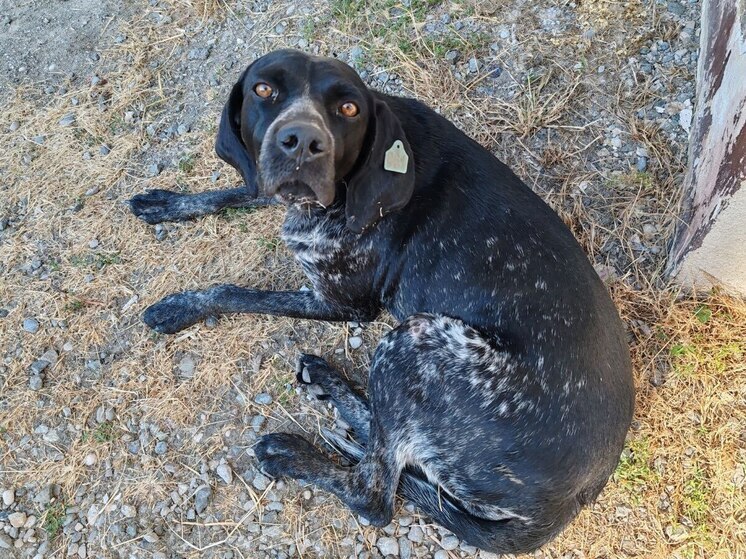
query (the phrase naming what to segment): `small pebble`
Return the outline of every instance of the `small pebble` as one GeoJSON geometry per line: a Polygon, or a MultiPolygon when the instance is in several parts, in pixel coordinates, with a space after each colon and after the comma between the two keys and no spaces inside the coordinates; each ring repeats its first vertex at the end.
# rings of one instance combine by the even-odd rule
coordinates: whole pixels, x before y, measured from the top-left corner
{"type": "Polygon", "coordinates": [[[231,468],[226,464],[220,464],[216,469],[216,473],[228,486],[232,483],[233,476],[231,468]]]}
{"type": "Polygon", "coordinates": [[[212,492],[209,486],[203,485],[196,491],[195,496],[195,509],[198,514],[203,512],[207,506],[212,496],[212,492]]]}
{"type": "Polygon", "coordinates": [[[421,527],[417,525],[412,525],[406,537],[411,541],[415,543],[421,543],[424,539],[424,533],[421,527]]]}
{"type": "Polygon", "coordinates": [[[109,154],[111,150],[111,149],[108,145],[104,144],[102,144],[99,149],[99,154],[103,156],[105,156],[109,154]]]}
{"type": "Polygon", "coordinates": [[[456,549],[459,545],[459,541],[457,537],[452,535],[442,537],[440,544],[443,549],[449,551],[456,549]]]}
{"type": "Polygon", "coordinates": [[[161,241],[165,239],[167,235],[167,232],[165,228],[162,224],[157,224],[155,227],[155,236],[156,240],[161,241]]]}
{"type": "Polygon", "coordinates": [[[165,441],[161,441],[156,444],[155,449],[155,453],[158,455],[162,455],[166,453],[168,448],[167,444],[165,441]]]}
{"type": "Polygon", "coordinates": [[[399,544],[397,540],[391,537],[381,537],[376,541],[376,546],[384,557],[390,555],[399,556],[399,544]]]}
{"type": "Polygon", "coordinates": [[[84,464],[89,467],[90,467],[96,464],[97,461],[97,457],[94,453],[90,453],[85,456],[84,460],[84,464]]]}
{"type": "Polygon", "coordinates": [[[56,429],[51,429],[42,436],[43,440],[51,444],[59,443],[60,439],[60,436],[56,429]]]}
{"type": "Polygon", "coordinates": [[[94,249],[98,247],[99,245],[99,241],[96,239],[91,239],[88,244],[89,248],[94,249]]]}
{"type": "Polygon", "coordinates": [[[26,522],[27,518],[26,514],[22,512],[16,512],[8,515],[7,519],[11,526],[15,528],[20,528],[24,526],[26,522]]]}
{"type": "Polygon", "coordinates": [[[69,113],[60,119],[58,124],[62,127],[68,127],[72,125],[75,121],[75,116],[73,113],[69,113]]]}
{"type": "Polygon", "coordinates": [[[178,366],[180,373],[184,376],[189,376],[193,375],[196,365],[191,355],[185,355],[180,361],[178,366]]]}
{"type": "Polygon", "coordinates": [[[29,378],[29,388],[34,391],[42,390],[43,385],[43,381],[41,375],[34,375],[29,378]]]}
{"type": "Polygon", "coordinates": [[[2,500],[5,506],[9,507],[14,504],[15,500],[15,493],[13,489],[8,489],[3,491],[2,496],[2,500]]]}
{"type": "Polygon", "coordinates": [[[648,240],[652,239],[657,233],[657,228],[654,224],[650,223],[643,224],[643,237],[648,240]]]}
{"type": "Polygon", "coordinates": [[[265,416],[257,415],[252,419],[251,426],[254,431],[258,433],[260,431],[266,420],[265,416]]]}
{"type": "Polygon", "coordinates": [[[669,2],[667,7],[669,12],[677,16],[682,16],[685,12],[685,7],[681,4],[677,2],[669,2]]]}
{"type": "Polygon", "coordinates": [[[686,107],[680,111],[679,116],[679,123],[683,130],[687,133],[689,133],[692,121],[693,115],[693,111],[691,107],[686,107]]]}
{"type": "Polygon", "coordinates": [[[252,481],[252,485],[259,491],[264,491],[267,487],[269,485],[270,481],[266,476],[260,473],[257,473],[252,481]]]}
{"type": "Polygon", "coordinates": [[[206,47],[207,48],[196,48],[189,51],[188,56],[188,60],[205,60],[209,57],[210,49],[206,47]]]}
{"type": "Polygon", "coordinates": [[[135,507],[131,505],[123,504],[121,507],[121,512],[124,517],[129,518],[133,518],[137,515],[137,511],[135,507]]]}
{"type": "Polygon", "coordinates": [[[260,393],[255,397],[254,402],[260,405],[268,405],[272,403],[273,399],[271,395],[267,393],[260,393]]]}
{"type": "Polygon", "coordinates": [[[349,337],[348,342],[349,344],[352,349],[357,349],[361,347],[363,342],[362,338],[358,337],[359,336],[349,337]]]}
{"type": "Polygon", "coordinates": [[[23,322],[23,330],[33,334],[38,332],[39,328],[39,323],[36,319],[32,318],[26,318],[23,322]]]}
{"type": "Polygon", "coordinates": [[[43,359],[38,359],[31,364],[30,368],[31,376],[36,376],[41,374],[50,364],[49,362],[43,359]]]}
{"type": "Polygon", "coordinates": [[[399,538],[400,559],[410,559],[412,552],[412,545],[410,541],[405,537],[403,536],[399,538]]]}
{"type": "Polygon", "coordinates": [[[364,50],[359,46],[355,46],[357,47],[353,47],[350,51],[350,60],[352,61],[356,61],[361,58],[364,54],[364,50]]]}

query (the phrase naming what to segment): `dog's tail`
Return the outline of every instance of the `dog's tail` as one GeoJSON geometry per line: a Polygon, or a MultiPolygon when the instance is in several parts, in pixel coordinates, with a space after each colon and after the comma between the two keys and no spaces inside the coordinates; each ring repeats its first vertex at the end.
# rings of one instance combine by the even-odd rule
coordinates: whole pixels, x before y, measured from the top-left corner
{"type": "MultiPolygon", "coordinates": [[[[531,552],[552,539],[561,529],[564,523],[551,525],[528,521],[522,517],[508,515],[504,518],[490,519],[479,517],[464,509],[458,501],[431,483],[418,468],[407,467],[402,471],[397,492],[412,503],[438,524],[444,526],[469,545],[498,554],[531,552]]],[[[336,433],[323,429],[324,438],[352,463],[358,463],[364,454],[364,448],[358,444],[343,437],[336,433]]]]}

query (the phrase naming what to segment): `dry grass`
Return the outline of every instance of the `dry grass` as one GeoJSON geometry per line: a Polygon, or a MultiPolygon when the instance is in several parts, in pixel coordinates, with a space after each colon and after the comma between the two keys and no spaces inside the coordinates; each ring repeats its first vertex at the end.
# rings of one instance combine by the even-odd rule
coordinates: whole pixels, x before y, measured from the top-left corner
{"type": "MultiPolygon", "coordinates": [[[[237,8],[218,0],[169,2],[176,23],[156,29],[146,16],[129,23],[128,41],[103,53],[109,69],[98,86],[70,84],[64,96],[42,96],[32,89],[18,90],[0,112],[1,217],[16,215],[0,239],[0,303],[11,311],[0,323],[2,413],[0,447],[4,484],[55,483],[61,486],[60,502],[73,503],[77,492],[101,490],[132,504],[152,506],[233,446],[244,446],[242,454],[230,458],[237,473],[251,464],[248,435],[250,417],[264,413],[272,424],[315,432],[332,419],[329,411],[309,404],[288,387],[298,350],[334,355],[334,349],[347,348],[348,327],[258,316],[224,318],[214,330],[199,324],[174,337],[155,336],[139,322],[144,307],[173,291],[224,282],[274,289],[300,286],[304,280],[277,238],[282,210],[236,211],[181,225],[168,225],[166,241],[156,241],[150,228],[130,217],[123,201],[146,188],[205,189],[214,170],[224,171],[216,186],[226,186],[237,178],[212,155],[214,110],[179,143],[179,161],[154,178],[146,178],[141,155],[151,149],[145,128],[159,119],[173,93],[164,86],[174,46],[188,39],[184,24],[190,18],[205,21],[237,8]],[[147,451],[134,458],[126,449],[143,422],[170,435],[168,454],[160,458],[147,451]],[[19,448],[20,441],[41,423],[56,423],[64,418],[61,441],[37,457],[19,448]],[[50,346],[61,353],[39,393],[28,390],[28,366],[50,346]],[[194,374],[182,379],[177,365],[186,354],[196,361],[194,374]],[[20,323],[30,315],[40,320],[40,333],[23,334],[20,323]],[[93,419],[101,406],[115,409],[114,419],[102,425],[93,419]],[[273,406],[256,406],[252,397],[265,390],[275,396],[273,406]],[[58,121],[72,111],[76,122],[64,129],[58,121]],[[98,464],[86,468],[82,459],[93,452],[98,464]],[[34,272],[27,265],[37,257],[42,265],[34,272]],[[98,153],[102,143],[112,149],[108,156],[98,153]]],[[[586,109],[610,93],[556,63],[534,80],[510,65],[512,52],[496,52],[509,77],[495,89],[485,90],[489,70],[458,80],[442,62],[443,53],[423,37],[418,1],[393,17],[359,2],[343,1],[321,10],[312,25],[274,5],[255,23],[259,31],[273,30],[279,18],[308,36],[324,51],[360,41],[373,60],[402,79],[405,89],[436,108],[509,162],[559,211],[600,269],[613,271],[608,285],[629,328],[638,390],[636,422],[618,472],[598,502],[539,555],[546,557],[743,557],[746,553],[744,474],[746,463],[746,375],[746,305],[720,292],[683,298],[660,280],[662,256],[637,247],[644,223],[655,223],[663,247],[676,212],[676,179],[682,163],[656,128],[631,116],[640,100],[616,98],[611,105],[652,155],[648,174],[602,172],[588,165],[588,151],[600,133],[586,109]]],[[[232,487],[216,486],[211,529],[181,518],[167,523],[167,533],[184,556],[199,557],[213,549],[235,549],[235,534],[250,536],[248,524],[260,521],[266,496],[237,480],[232,487]],[[238,495],[248,496],[255,509],[244,511],[238,495]],[[220,526],[225,535],[216,539],[213,526],[220,526]]],[[[281,541],[294,542],[300,550],[319,538],[334,557],[342,539],[361,534],[369,549],[373,530],[359,525],[334,499],[320,495],[308,504],[297,490],[285,504],[281,541]]],[[[611,34],[620,5],[606,2],[598,12],[581,3],[581,20],[611,34]]],[[[561,36],[545,48],[556,50],[558,60],[573,60],[578,51],[593,57],[588,46],[561,36]]],[[[369,356],[362,352],[334,357],[353,378],[363,379],[369,356]]],[[[494,6],[464,3],[462,9],[485,24],[497,23],[494,6]]],[[[387,317],[365,329],[366,347],[373,347],[392,322],[387,317]]],[[[479,37],[450,38],[466,53],[484,53],[488,47],[479,37]]],[[[41,522],[53,527],[61,512],[54,506],[42,513],[41,522]]],[[[630,19],[638,22],[641,5],[632,2],[630,19]]],[[[122,553],[139,543],[133,540],[115,548],[122,553]]],[[[263,41],[282,44],[270,34],[263,41]]]]}

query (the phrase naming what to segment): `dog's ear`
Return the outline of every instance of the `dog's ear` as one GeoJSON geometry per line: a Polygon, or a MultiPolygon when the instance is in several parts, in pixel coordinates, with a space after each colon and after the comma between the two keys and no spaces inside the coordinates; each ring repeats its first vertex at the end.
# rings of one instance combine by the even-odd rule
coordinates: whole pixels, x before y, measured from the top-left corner
{"type": "Polygon", "coordinates": [[[245,186],[253,196],[258,196],[258,190],[256,178],[255,164],[245,146],[241,134],[241,113],[244,97],[243,93],[244,79],[248,69],[242,74],[232,89],[228,99],[223,109],[216,140],[215,149],[218,156],[237,170],[243,178],[245,186]]]}
{"type": "Polygon", "coordinates": [[[354,232],[359,233],[374,224],[386,214],[404,207],[409,201],[413,193],[415,182],[415,167],[412,150],[398,118],[384,101],[376,99],[374,103],[374,110],[370,120],[367,145],[368,155],[348,179],[346,198],[346,223],[348,228],[354,232]]]}

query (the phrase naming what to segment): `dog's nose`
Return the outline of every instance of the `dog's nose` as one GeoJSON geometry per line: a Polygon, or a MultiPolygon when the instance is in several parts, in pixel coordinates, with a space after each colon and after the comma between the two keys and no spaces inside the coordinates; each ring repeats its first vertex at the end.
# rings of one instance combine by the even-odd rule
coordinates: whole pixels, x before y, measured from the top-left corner
{"type": "Polygon", "coordinates": [[[315,126],[308,124],[291,124],[284,127],[278,132],[277,139],[277,143],[280,149],[289,157],[295,160],[300,164],[306,163],[324,155],[326,151],[326,146],[322,136],[321,130],[315,126]]]}

